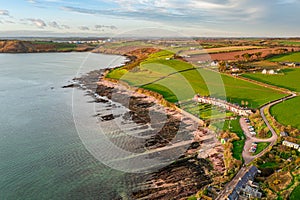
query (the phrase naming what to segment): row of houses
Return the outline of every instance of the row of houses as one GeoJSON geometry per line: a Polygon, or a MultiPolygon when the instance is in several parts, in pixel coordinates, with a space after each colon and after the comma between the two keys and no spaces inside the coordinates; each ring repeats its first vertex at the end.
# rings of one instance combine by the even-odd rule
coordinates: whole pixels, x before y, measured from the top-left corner
{"type": "Polygon", "coordinates": [[[239,179],[239,181],[235,187],[228,196],[227,199],[227,200],[231,200],[250,199],[260,198],[262,197],[262,193],[258,190],[260,189],[258,184],[254,182],[253,182],[255,177],[259,172],[258,168],[254,166],[252,166],[244,175],[244,176],[239,179]]]}
{"type": "Polygon", "coordinates": [[[280,64],[290,67],[299,67],[300,65],[300,63],[298,62],[281,62],[280,64]]]}
{"type": "Polygon", "coordinates": [[[300,145],[295,143],[291,142],[285,140],[284,142],[283,140],[282,144],[285,146],[289,146],[287,147],[293,148],[299,151],[300,153],[300,145]]]}
{"type": "Polygon", "coordinates": [[[274,69],[268,70],[264,69],[262,72],[262,74],[268,74],[272,75],[275,74],[279,74],[277,72],[273,70],[274,69]]]}
{"type": "Polygon", "coordinates": [[[195,101],[199,103],[210,104],[227,110],[237,114],[241,116],[248,116],[252,114],[253,114],[252,110],[248,108],[245,108],[235,104],[230,103],[226,101],[215,98],[208,97],[199,95],[200,94],[196,94],[193,99],[195,101]]]}

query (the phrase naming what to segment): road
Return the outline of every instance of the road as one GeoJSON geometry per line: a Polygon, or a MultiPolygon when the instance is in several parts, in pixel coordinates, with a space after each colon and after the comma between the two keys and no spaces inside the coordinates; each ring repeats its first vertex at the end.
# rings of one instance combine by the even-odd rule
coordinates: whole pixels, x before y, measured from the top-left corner
{"type": "Polygon", "coordinates": [[[292,95],[282,98],[278,100],[265,105],[264,106],[260,108],[260,113],[265,123],[271,132],[272,133],[272,137],[267,139],[261,139],[254,137],[252,137],[249,130],[248,131],[248,126],[244,119],[242,117],[240,120],[240,124],[245,134],[246,138],[246,140],[243,152],[242,151],[242,155],[244,159],[245,164],[248,164],[256,158],[260,157],[272,146],[276,143],[278,137],[277,134],[273,128],[270,124],[265,115],[264,112],[265,109],[270,106],[270,107],[289,99],[296,97],[297,95],[293,93],[292,95]],[[252,144],[252,142],[270,142],[270,145],[261,152],[258,154],[254,156],[253,157],[249,151],[249,150],[252,144]]]}
{"type": "Polygon", "coordinates": [[[254,159],[262,156],[269,148],[264,149],[263,151],[258,154],[254,156],[253,156],[249,153],[249,149],[251,146],[252,142],[270,142],[270,143],[269,147],[273,146],[276,142],[278,137],[277,134],[270,124],[266,117],[264,113],[264,109],[270,106],[270,107],[289,99],[293,98],[297,96],[297,94],[293,93],[291,93],[291,95],[280,99],[265,105],[264,106],[260,108],[260,112],[263,119],[266,124],[272,133],[272,137],[267,139],[261,139],[253,137],[251,135],[248,129],[248,125],[247,124],[243,118],[240,119],[240,123],[241,127],[245,133],[246,139],[244,149],[242,154],[245,162],[243,166],[231,181],[225,185],[224,189],[222,190],[216,199],[217,200],[223,200],[227,198],[227,197],[235,187],[238,182],[244,175],[248,170],[249,169],[246,165],[250,163],[254,159]]]}

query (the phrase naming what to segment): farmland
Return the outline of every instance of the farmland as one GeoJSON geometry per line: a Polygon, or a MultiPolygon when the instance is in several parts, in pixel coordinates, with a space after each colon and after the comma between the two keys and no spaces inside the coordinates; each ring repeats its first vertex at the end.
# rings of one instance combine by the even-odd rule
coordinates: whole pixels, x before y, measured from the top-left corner
{"type": "Polygon", "coordinates": [[[243,101],[247,101],[250,107],[256,108],[269,101],[277,99],[284,96],[282,93],[242,80],[225,75],[220,75],[219,73],[201,68],[196,68],[190,64],[180,60],[172,59],[169,60],[172,56],[170,52],[164,51],[154,54],[144,61],[138,66],[130,71],[120,68],[107,74],[107,78],[120,79],[130,85],[135,86],[142,87],[149,90],[155,91],[162,94],[166,100],[174,103],[178,101],[190,100],[196,92],[202,95],[210,95],[218,98],[225,99],[231,102],[240,104],[243,101]]]}
{"type": "Polygon", "coordinates": [[[297,68],[293,69],[285,69],[281,70],[281,73],[277,75],[267,75],[259,73],[251,74],[245,74],[243,75],[244,77],[252,79],[269,84],[284,88],[294,91],[300,92],[300,84],[299,80],[300,74],[300,68],[297,68]]]}
{"type": "MultiPolygon", "coordinates": [[[[295,68],[291,69],[284,69],[282,70],[283,76],[282,74],[274,75],[254,74],[246,74],[242,76],[259,81],[269,84],[278,86],[279,87],[286,88],[293,91],[300,92],[300,83],[299,85],[300,69],[298,68],[295,68]]],[[[277,121],[284,125],[290,125],[296,128],[300,129],[300,123],[299,119],[300,117],[300,113],[298,109],[294,109],[299,107],[300,105],[300,97],[297,97],[276,105],[271,108],[271,114],[275,117],[277,121]]]]}
{"type": "Polygon", "coordinates": [[[226,47],[213,48],[205,49],[194,49],[196,50],[189,48],[191,49],[186,50],[181,52],[181,54],[192,55],[200,54],[213,53],[222,53],[229,52],[242,51],[256,49],[260,49],[263,47],[255,46],[230,46],[226,47]]]}
{"type": "Polygon", "coordinates": [[[294,52],[296,53],[291,53],[284,55],[278,55],[270,58],[267,60],[274,62],[300,62],[300,52],[294,52]]]}
{"type": "Polygon", "coordinates": [[[277,40],[279,41],[274,41],[276,42],[280,45],[295,46],[300,46],[300,41],[298,40],[277,40]]]}
{"type": "MultiPolygon", "coordinates": [[[[219,60],[230,61],[243,60],[242,55],[246,53],[253,54],[254,54],[261,51],[262,55],[261,57],[263,58],[271,54],[272,54],[276,53],[279,48],[260,48],[258,49],[243,50],[237,51],[228,52],[210,53],[209,55],[211,58],[211,60],[219,60]]],[[[188,60],[192,62],[195,62],[200,60],[204,60],[205,58],[203,54],[199,54],[197,55],[192,55],[188,60]]],[[[291,51],[293,48],[295,51],[299,50],[299,48],[285,47],[288,51],[291,51]]]]}

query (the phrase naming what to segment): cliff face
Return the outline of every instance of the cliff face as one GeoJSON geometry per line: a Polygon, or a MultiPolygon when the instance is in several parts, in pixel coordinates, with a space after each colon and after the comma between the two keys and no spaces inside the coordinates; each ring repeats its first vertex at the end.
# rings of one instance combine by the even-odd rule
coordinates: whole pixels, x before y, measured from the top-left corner
{"type": "Polygon", "coordinates": [[[37,52],[36,48],[29,42],[17,41],[0,41],[0,52],[5,53],[20,53],[33,52],[37,52]]]}
{"type": "Polygon", "coordinates": [[[0,53],[25,53],[46,52],[66,52],[77,51],[79,52],[90,51],[94,49],[95,48],[86,44],[71,44],[65,43],[45,42],[39,42],[23,41],[13,40],[11,41],[0,41],[0,53]]]}

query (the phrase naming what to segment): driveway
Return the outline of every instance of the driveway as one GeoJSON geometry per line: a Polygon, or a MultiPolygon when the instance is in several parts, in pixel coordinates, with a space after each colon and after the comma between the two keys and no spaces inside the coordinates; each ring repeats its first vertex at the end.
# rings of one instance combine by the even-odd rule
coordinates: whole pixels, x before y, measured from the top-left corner
{"type": "Polygon", "coordinates": [[[248,126],[246,122],[243,117],[240,119],[240,123],[241,127],[245,134],[246,138],[244,149],[242,153],[244,160],[246,165],[256,158],[260,157],[261,156],[272,146],[276,143],[278,137],[275,131],[270,124],[266,117],[264,113],[264,109],[270,106],[270,107],[277,104],[289,99],[296,97],[297,95],[293,93],[292,95],[283,98],[268,104],[260,108],[260,113],[265,123],[271,132],[272,133],[272,137],[267,139],[261,139],[254,137],[252,137],[249,130],[248,131],[248,126]],[[249,151],[253,142],[270,142],[270,145],[257,155],[253,156],[251,154],[249,151]]]}

